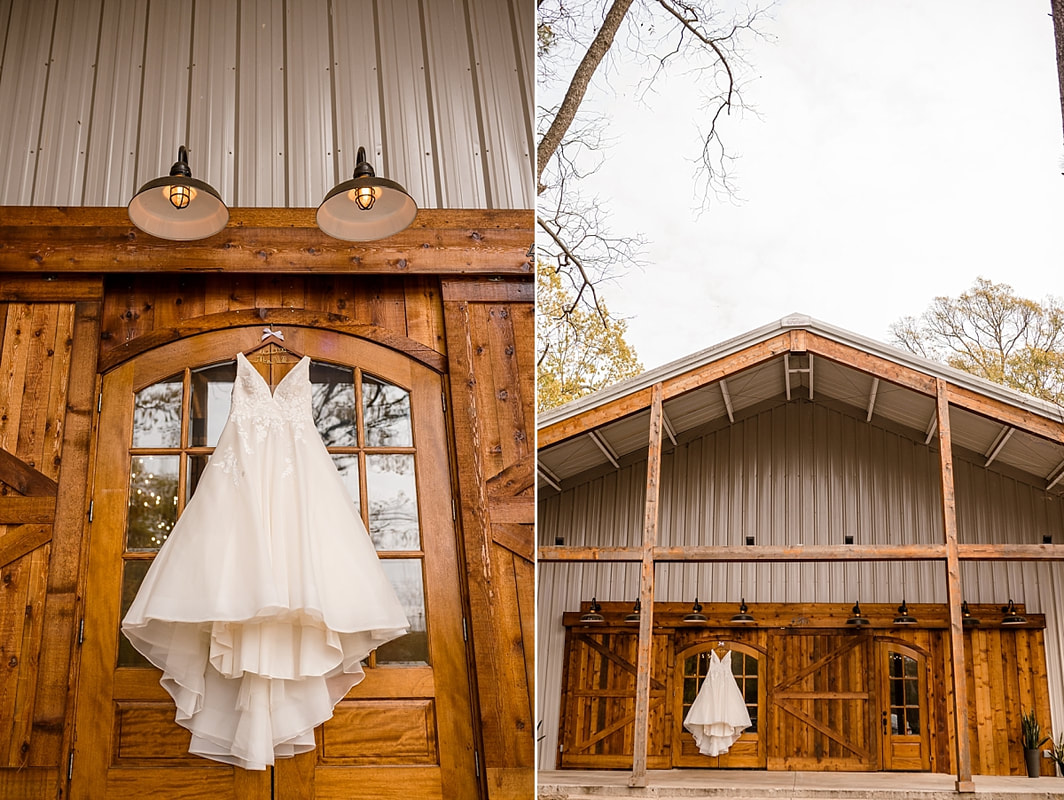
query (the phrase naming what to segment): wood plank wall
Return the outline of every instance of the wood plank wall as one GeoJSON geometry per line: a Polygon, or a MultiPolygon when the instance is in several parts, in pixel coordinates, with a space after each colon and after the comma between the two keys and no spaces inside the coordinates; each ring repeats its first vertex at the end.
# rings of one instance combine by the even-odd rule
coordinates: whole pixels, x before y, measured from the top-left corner
{"type": "MultiPolygon", "coordinates": [[[[793,724],[793,718],[774,709],[781,702],[773,696],[773,683],[781,683],[785,671],[778,654],[789,653],[791,663],[809,664],[831,650],[822,640],[857,636],[900,643],[927,654],[927,728],[930,734],[930,771],[941,773],[955,772],[947,613],[944,606],[910,604],[910,610],[921,622],[921,627],[901,628],[891,625],[895,607],[883,604],[861,606],[872,627],[856,633],[843,624],[850,607],[834,604],[751,604],[757,627],[714,626],[693,628],[679,622],[691,606],[677,603],[656,603],[652,682],[648,768],[665,770],[673,766],[672,729],[681,722],[675,718],[676,654],[700,640],[737,639],[766,652],[766,707],[761,709],[761,736],[766,738],[768,769],[855,769],[853,756],[827,741],[809,742],[809,731],[793,724]]],[[[620,623],[632,606],[618,602],[601,604],[608,622],[601,626],[580,625],[576,611],[565,614],[566,648],[558,766],[586,769],[631,768],[634,712],[636,625],[620,623]]],[[[974,774],[1026,775],[1020,738],[1020,711],[1033,708],[1049,734],[1049,698],[1044,647],[1044,617],[1028,614],[1028,626],[1013,628],[990,625],[965,631],[970,730],[974,774]]],[[[879,761],[866,723],[878,723],[878,709],[873,709],[875,719],[861,713],[858,731],[848,716],[854,709],[828,709],[822,699],[817,713],[844,730],[842,739],[867,752],[873,764],[879,761]]],[[[857,672],[867,672],[866,653],[858,658],[844,655],[833,669],[847,671],[826,675],[825,687],[875,693],[874,679],[866,677],[851,686],[857,672]]],[[[727,620],[735,611],[734,605],[707,604],[704,611],[711,620],[727,620]]],[[[973,606],[975,616],[1000,619],[998,607],[973,606]]],[[[1052,764],[1044,759],[1044,774],[1053,775],[1052,764]]]]}
{"type": "Polygon", "coordinates": [[[11,302],[0,303],[0,672],[0,768],[5,768],[0,781],[0,798],[56,796],[61,763],[69,745],[67,715],[76,661],[75,626],[82,523],[86,502],[92,399],[95,388],[101,281],[52,282],[0,278],[0,296],[11,302]]]}
{"type": "Polygon", "coordinates": [[[470,595],[471,627],[480,706],[487,797],[493,800],[533,796],[534,577],[534,352],[534,314],[532,284],[447,280],[442,285],[451,373],[451,392],[457,451],[457,474],[462,500],[459,511],[464,533],[470,595]]]}
{"type": "Polygon", "coordinates": [[[86,512],[97,375],[148,349],[204,331],[251,324],[316,326],[358,335],[399,350],[452,377],[447,412],[453,415],[456,451],[454,471],[462,493],[461,523],[469,587],[469,628],[480,710],[479,747],[485,793],[493,800],[531,796],[533,781],[533,504],[534,470],[533,299],[531,282],[476,279],[442,281],[436,276],[208,275],[149,274],[82,277],[0,274],[0,591],[0,799],[64,796],[73,690],[77,672],[77,581],[84,558],[82,532],[86,512]]]}

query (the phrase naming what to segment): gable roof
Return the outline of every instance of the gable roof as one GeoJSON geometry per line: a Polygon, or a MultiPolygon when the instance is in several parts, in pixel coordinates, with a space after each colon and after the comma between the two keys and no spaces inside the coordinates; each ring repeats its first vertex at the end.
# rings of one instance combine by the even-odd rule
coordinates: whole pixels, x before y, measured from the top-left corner
{"type": "MultiPolygon", "coordinates": [[[[847,405],[871,422],[875,417],[906,428],[928,443],[933,437],[936,386],[943,381],[950,403],[954,445],[986,455],[988,466],[995,461],[1011,465],[1049,484],[1064,467],[1064,408],[803,315],[794,314],[540,414],[538,424],[542,486],[646,448],[651,386],[663,384],[666,432],[671,441],[683,432],[716,422],[735,420],[737,414],[776,398],[781,401],[799,395],[812,400],[825,397],[847,405]]],[[[1064,490],[1064,480],[1055,485],[1064,490]]]]}

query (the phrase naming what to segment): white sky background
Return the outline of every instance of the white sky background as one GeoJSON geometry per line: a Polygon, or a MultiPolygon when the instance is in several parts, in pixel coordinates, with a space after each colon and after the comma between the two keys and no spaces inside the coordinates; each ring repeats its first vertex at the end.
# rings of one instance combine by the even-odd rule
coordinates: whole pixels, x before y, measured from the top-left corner
{"type": "Polygon", "coordinates": [[[608,116],[607,133],[613,143],[601,168],[581,186],[585,196],[597,195],[609,206],[615,233],[641,232],[649,240],[642,268],[603,288],[610,310],[629,319],[628,339],[649,369],[796,312],[887,342],[889,324],[906,314],[921,314],[935,295],[956,295],[971,286],[977,276],[1011,284],[1019,294],[1035,299],[1064,294],[1064,178],[1061,113],[1049,0],[780,0],[762,26],[769,40],[752,42],[747,58],[752,70],[744,98],[759,114],[724,120],[722,131],[731,153],[742,156],[733,168],[740,200],[715,202],[699,216],[692,160],[698,154],[699,92],[689,76],[678,71],[655,85],[656,93],[639,102],[636,89],[642,70],[612,60],[606,81],[596,79],[593,106],[608,116]]]}

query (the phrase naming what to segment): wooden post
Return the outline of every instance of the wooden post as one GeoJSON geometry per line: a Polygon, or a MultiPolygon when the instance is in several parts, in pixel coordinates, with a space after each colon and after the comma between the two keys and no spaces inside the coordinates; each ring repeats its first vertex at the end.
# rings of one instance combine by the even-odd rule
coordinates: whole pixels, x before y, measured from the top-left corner
{"type": "Polygon", "coordinates": [[[649,731],[650,681],[651,676],[654,587],[654,548],[657,542],[660,486],[663,385],[657,382],[652,389],[642,554],[640,596],[641,608],[638,645],[636,690],[636,709],[633,748],[633,771],[628,785],[635,787],[645,787],[647,783],[647,756],[649,731]]]}
{"type": "Polygon", "coordinates": [[[946,550],[947,596],[949,612],[952,677],[952,692],[954,707],[957,779],[955,788],[959,792],[975,792],[972,776],[968,718],[968,706],[961,610],[962,599],[960,583],[956,512],[950,423],[946,381],[936,379],[937,416],[940,456],[943,518],[946,550]]]}

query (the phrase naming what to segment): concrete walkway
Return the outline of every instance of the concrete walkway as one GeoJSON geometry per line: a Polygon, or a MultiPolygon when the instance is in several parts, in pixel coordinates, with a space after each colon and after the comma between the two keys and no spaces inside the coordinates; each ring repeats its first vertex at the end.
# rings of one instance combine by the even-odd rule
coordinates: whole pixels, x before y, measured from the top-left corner
{"type": "Polygon", "coordinates": [[[1007,776],[974,776],[975,794],[958,794],[955,790],[955,776],[941,774],[915,773],[775,772],[747,770],[685,770],[649,771],[647,788],[628,788],[629,771],[583,771],[539,771],[537,800],[617,800],[635,798],[652,798],[662,800],[697,797],[727,798],[733,800],[804,798],[811,800],[860,800],[864,798],[879,800],[943,800],[1003,798],[1007,800],[1064,800],[1064,778],[1031,778],[1007,776]]]}

